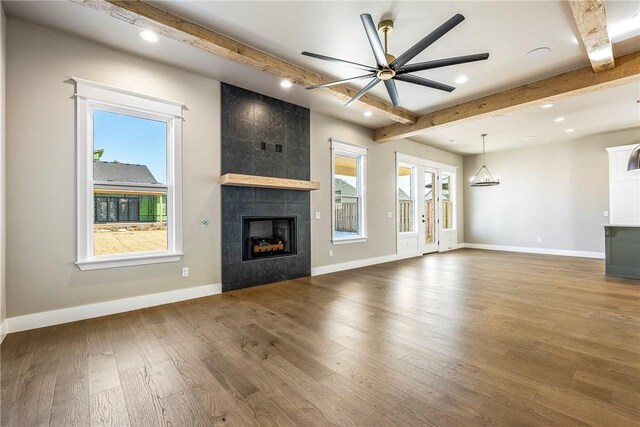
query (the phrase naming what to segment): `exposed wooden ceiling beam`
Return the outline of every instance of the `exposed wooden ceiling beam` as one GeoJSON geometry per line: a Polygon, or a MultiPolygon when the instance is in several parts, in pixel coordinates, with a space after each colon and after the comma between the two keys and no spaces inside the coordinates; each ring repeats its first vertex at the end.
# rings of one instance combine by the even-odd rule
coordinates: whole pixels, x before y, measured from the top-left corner
{"type": "Polygon", "coordinates": [[[594,72],[598,72],[615,67],[611,40],[608,33],[606,12],[604,0],[569,0],[572,11],[577,27],[591,63],[594,72]]]}
{"type": "MultiPolygon", "coordinates": [[[[189,21],[141,1],[87,0],[69,0],[106,13],[113,17],[137,26],[151,30],[163,36],[195,47],[219,56],[293,82],[302,86],[311,86],[327,82],[331,80],[311,71],[287,62],[281,59],[189,21]]],[[[369,95],[365,95],[353,105],[400,123],[408,124],[416,122],[416,115],[395,107],[369,95]]],[[[318,89],[345,102],[355,96],[358,91],[347,86],[341,85],[318,89]]]]}
{"type": "Polygon", "coordinates": [[[640,51],[616,58],[617,66],[611,69],[596,73],[589,66],[568,72],[471,101],[420,116],[415,124],[409,125],[394,124],[377,129],[374,133],[374,140],[381,143],[413,136],[421,133],[428,129],[433,129],[472,119],[477,119],[491,115],[519,110],[527,107],[556,101],[573,96],[593,92],[601,89],[625,84],[640,80],[640,51]]]}

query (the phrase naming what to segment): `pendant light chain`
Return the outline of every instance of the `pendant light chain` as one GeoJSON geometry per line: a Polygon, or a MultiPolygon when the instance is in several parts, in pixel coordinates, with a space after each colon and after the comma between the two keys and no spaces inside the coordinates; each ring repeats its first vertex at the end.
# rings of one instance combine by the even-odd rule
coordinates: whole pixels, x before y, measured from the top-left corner
{"type": "Polygon", "coordinates": [[[483,165],[486,165],[485,154],[485,136],[486,138],[487,134],[482,134],[483,144],[483,165]]]}

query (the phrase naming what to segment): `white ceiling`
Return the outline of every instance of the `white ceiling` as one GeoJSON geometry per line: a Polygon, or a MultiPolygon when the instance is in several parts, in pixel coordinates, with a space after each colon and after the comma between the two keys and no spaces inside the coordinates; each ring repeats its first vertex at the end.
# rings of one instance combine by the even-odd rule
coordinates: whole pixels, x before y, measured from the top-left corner
{"type": "MultiPolygon", "coordinates": [[[[487,152],[504,150],[571,140],[587,135],[640,126],[640,84],[632,83],[626,85],[568,98],[553,103],[551,108],[532,107],[518,111],[470,121],[428,131],[411,139],[458,154],[471,154],[481,152],[482,148],[481,134],[487,133],[487,152]],[[565,118],[560,122],[554,122],[558,118],[565,118]],[[566,132],[567,129],[574,129],[574,132],[566,132]]],[[[637,138],[640,143],[640,129],[637,138]]]]}
{"type": "MultiPolygon", "coordinates": [[[[456,86],[453,81],[462,74],[470,79],[450,94],[401,82],[398,87],[402,107],[418,115],[587,65],[589,61],[582,47],[572,41],[577,32],[568,4],[561,0],[524,2],[439,1],[435,2],[364,1],[299,1],[295,2],[165,1],[155,3],[160,7],[282,58],[330,77],[343,78],[358,75],[359,70],[354,70],[299,55],[304,50],[373,65],[373,57],[359,17],[361,13],[370,13],[375,21],[385,18],[395,19],[395,29],[389,40],[390,51],[397,56],[454,14],[462,13],[467,19],[417,57],[412,62],[483,52],[491,53],[490,60],[422,72],[418,75],[456,86]],[[543,46],[551,48],[551,53],[543,58],[531,59],[525,56],[528,51],[543,46]]],[[[280,89],[277,78],[162,37],[157,44],[148,44],[138,37],[139,29],[99,12],[65,1],[39,2],[3,1],[7,15],[73,34],[142,56],[183,68],[372,128],[392,123],[387,119],[375,116],[367,118],[356,107],[344,108],[341,102],[320,93],[310,92],[296,86],[288,90],[280,89]]],[[[504,119],[485,119],[428,132],[412,139],[460,153],[478,152],[477,144],[471,144],[482,128],[491,133],[490,149],[519,147],[523,142],[518,130],[531,128],[524,136],[535,134],[537,138],[525,143],[544,143],[567,138],[554,139],[536,108],[510,114],[504,119]],[[448,142],[453,138],[459,141],[455,146],[448,142]]],[[[616,96],[594,94],[558,103],[568,120],[571,115],[576,137],[583,132],[598,132],[618,126],[633,126],[632,114],[638,127],[638,108],[629,114],[628,98],[638,97],[638,84],[615,92],[616,96]],[[600,112],[587,113],[586,107],[600,112]]],[[[610,25],[629,19],[640,10],[638,1],[607,1],[607,8],[610,25]]],[[[615,37],[614,52],[618,55],[640,50],[640,29],[615,37]]],[[[388,102],[386,91],[381,84],[372,94],[388,102]]]]}

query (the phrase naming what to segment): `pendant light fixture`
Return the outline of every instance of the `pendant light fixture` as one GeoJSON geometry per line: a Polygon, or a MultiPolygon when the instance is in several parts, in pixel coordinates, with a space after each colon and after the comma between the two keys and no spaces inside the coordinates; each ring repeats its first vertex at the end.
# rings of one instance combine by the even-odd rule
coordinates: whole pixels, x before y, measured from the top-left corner
{"type": "Polygon", "coordinates": [[[493,177],[486,166],[485,157],[485,138],[488,134],[482,134],[483,146],[483,151],[482,166],[475,175],[470,181],[470,186],[475,187],[495,186],[500,184],[499,177],[493,178],[493,177]]]}
{"type": "Polygon", "coordinates": [[[640,145],[638,145],[632,152],[629,158],[627,171],[631,172],[632,171],[636,172],[640,172],[640,145]]]}

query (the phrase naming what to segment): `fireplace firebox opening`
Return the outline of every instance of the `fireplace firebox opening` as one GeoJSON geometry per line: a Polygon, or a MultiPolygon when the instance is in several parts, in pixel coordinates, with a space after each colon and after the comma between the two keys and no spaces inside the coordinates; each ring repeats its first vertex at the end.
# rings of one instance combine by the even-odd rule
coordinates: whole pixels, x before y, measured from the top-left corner
{"type": "Polygon", "coordinates": [[[296,217],[243,217],[243,261],[253,260],[274,257],[292,255],[296,254],[296,217]]]}

